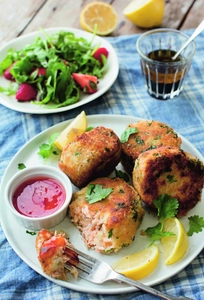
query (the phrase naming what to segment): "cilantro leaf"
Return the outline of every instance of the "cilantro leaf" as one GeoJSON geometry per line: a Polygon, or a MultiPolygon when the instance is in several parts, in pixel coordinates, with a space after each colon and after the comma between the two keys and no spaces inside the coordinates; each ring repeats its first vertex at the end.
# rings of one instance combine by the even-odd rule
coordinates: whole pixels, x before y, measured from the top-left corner
{"type": "Polygon", "coordinates": [[[153,202],[155,206],[158,210],[158,216],[160,220],[164,220],[164,219],[173,217],[177,215],[179,205],[178,200],[175,198],[171,198],[169,195],[165,194],[160,194],[158,198],[153,201],[153,202]]]}
{"type": "Polygon", "coordinates": [[[168,218],[175,217],[178,211],[178,208],[179,204],[177,199],[173,198],[166,194],[160,194],[158,198],[153,201],[154,204],[158,211],[157,214],[159,218],[159,222],[156,226],[147,228],[144,232],[149,236],[150,236],[152,243],[163,238],[164,237],[174,235],[176,235],[172,232],[163,231],[163,228],[164,220],[168,218]]]}
{"type": "Polygon", "coordinates": [[[37,234],[35,233],[37,232],[26,230],[26,233],[32,235],[32,236],[37,234]]]}
{"type": "Polygon", "coordinates": [[[104,188],[99,184],[89,184],[87,192],[85,197],[86,201],[90,204],[92,204],[96,202],[100,201],[106,198],[113,190],[112,188],[104,188]]]}
{"type": "Polygon", "coordinates": [[[54,146],[54,142],[59,134],[60,133],[53,133],[49,138],[48,143],[44,143],[39,146],[39,149],[38,154],[44,159],[50,158],[48,157],[53,153],[55,155],[59,154],[58,153],[56,150],[56,147],[54,146]]]}
{"type": "Polygon", "coordinates": [[[138,129],[136,128],[128,127],[122,134],[120,139],[121,143],[124,143],[128,141],[130,135],[138,132],[138,129]]]}
{"type": "Polygon", "coordinates": [[[25,164],[23,163],[19,163],[18,165],[18,169],[21,170],[26,168],[25,164]]]}
{"type": "Polygon", "coordinates": [[[116,177],[118,177],[126,181],[127,182],[129,182],[129,178],[128,174],[124,172],[121,170],[119,170],[115,169],[116,177]]]}
{"type": "Polygon", "coordinates": [[[187,236],[192,236],[194,232],[195,233],[201,232],[204,227],[204,218],[202,217],[197,216],[199,215],[195,215],[193,216],[192,216],[188,218],[190,223],[190,228],[187,233],[189,235],[187,236]]]}
{"type": "Polygon", "coordinates": [[[152,243],[153,243],[157,240],[159,240],[163,238],[163,237],[175,235],[173,232],[167,232],[166,230],[166,232],[162,230],[163,226],[161,222],[159,222],[156,226],[152,227],[148,227],[145,231],[145,233],[149,236],[150,236],[152,243]]]}

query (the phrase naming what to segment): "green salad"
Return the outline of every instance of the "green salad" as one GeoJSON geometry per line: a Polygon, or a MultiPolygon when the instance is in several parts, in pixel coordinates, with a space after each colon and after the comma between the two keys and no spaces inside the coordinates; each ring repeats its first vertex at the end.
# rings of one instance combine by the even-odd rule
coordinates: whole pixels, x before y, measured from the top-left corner
{"type": "MultiPolygon", "coordinates": [[[[100,60],[93,56],[99,48],[99,44],[95,47],[92,46],[93,42],[95,36],[89,41],[81,37],[77,37],[71,32],[62,31],[49,35],[42,29],[45,38],[37,37],[33,43],[25,46],[22,50],[9,49],[5,58],[0,63],[0,75],[10,80],[7,87],[0,87],[0,92],[11,95],[20,93],[19,88],[20,86],[22,95],[22,88],[28,88],[23,94],[30,93],[28,86],[33,88],[35,92],[30,94],[33,96],[24,99],[16,96],[16,99],[22,101],[30,100],[36,104],[50,104],[52,108],[57,108],[73,104],[80,100],[81,93],[88,91],[73,78],[72,74],[86,74],[86,82],[92,82],[92,78],[96,78],[97,80],[103,76],[105,65],[106,67],[107,55],[102,54],[100,60]]],[[[80,81],[85,79],[80,77],[80,81]]]]}

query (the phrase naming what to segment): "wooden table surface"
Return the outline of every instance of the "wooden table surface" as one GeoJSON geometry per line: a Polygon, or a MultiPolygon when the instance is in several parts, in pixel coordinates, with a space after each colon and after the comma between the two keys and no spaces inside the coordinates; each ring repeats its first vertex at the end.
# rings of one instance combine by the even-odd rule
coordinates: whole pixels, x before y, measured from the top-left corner
{"type": "MultiPolygon", "coordinates": [[[[44,28],[53,27],[66,27],[81,28],[79,21],[80,10],[88,3],[93,1],[91,0],[11,0],[0,0],[0,9],[1,13],[0,24],[0,47],[6,42],[23,34],[38,30],[40,26],[44,28]]],[[[204,19],[204,4],[203,0],[165,0],[165,12],[162,25],[161,27],[166,27],[183,30],[197,27],[200,22],[204,19]]],[[[109,1],[105,1],[113,5],[117,12],[119,20],[118,26],[111,36],[127,35],[144,32],[145,30],[137,27],[123,16],[123,10],[131,0],[115,0],[109,1]]]]}

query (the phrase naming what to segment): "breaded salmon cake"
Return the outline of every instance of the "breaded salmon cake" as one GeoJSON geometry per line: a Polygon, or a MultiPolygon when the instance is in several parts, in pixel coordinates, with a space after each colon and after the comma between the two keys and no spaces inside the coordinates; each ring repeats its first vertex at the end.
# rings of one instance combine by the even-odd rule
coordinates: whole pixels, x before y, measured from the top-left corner
{"type": "Polygon", "coordinates": [[[177,199],[179,203],[178,216],[185,216],[201,199],[202,190],[204,183],[204,165],[198,158],[176,147],[167,147],[163,146],[158,148],[147,151],[139,155],[138,159],[136,160],[133,172],[133,185],[140,195],[143,201],[150,206],[154,206],[153,202],[160,194],[166,194],[177,199]]]}
{"type": "Polygon", "coordinates": [[[121,146],[120,141],[118,137],[112,129],[107,128],[100,126],[93,129],[78,136],[70,143],[63,149],[59,162],[59,166],[62,171],[68,175],[71,180],[73,184],[80,188],[85,186],[87,184],[92,180],[98,177],[104,176],[108,176],[114,169],[120,160],[121,154],[121,146]]]}
{"type": "Polygon", "coordinates": [[[73,265],[71,272],[76,279],[78,273],[75,267],[79,262],[77,254],[75,256],[75,252],[70,252],[65,246],[71,246],[64,233],[51,232],[43,228],[38,234],[36,238],[36,250],[38,255],[38,259],[44,272],[48,275],[56,279],[66,280],[66,274],[65,263],[69,261],[73,265]]]}
{"type": "Polygon", "coordinates": [[[122,143],[122,149],[121,162],[127,172],[131,175],[135,162],[140,153],[142,153],[147,150],[156,148],[161,146],[165,146],[180,147],[181,143],[181,139],[171,127],[164,123],[157,121],[147,120],[142,121],[138,121],[137,123],[131,124],[125,129],[134,128],[138,131],[137,132],[130,134],[127,142],[122,143]]]}
{"type": "Polygon", "coordinates": [[[74,193],[68,211],[71,220],[77,227],[80,231],[87,247],[94,249],[98,252],[107,253],[116,252],[123,247],[131,244],[134,239],[137,230],[143,219],[144,211],[140,197],[135,189],[122,179],[118,178],[99,178],[91,182],[90,184],[79,191],[74,193]],[[86,198],[90,185],[97,188],[101,187],[104,189],[112,189],[111,193],[102,200],[91,204],[87,202],[86,198]]]}

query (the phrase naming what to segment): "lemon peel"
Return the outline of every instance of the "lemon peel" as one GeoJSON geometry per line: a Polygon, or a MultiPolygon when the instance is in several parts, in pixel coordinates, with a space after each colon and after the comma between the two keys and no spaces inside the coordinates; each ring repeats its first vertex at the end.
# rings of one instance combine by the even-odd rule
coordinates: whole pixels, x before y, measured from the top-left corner
{"type": "Polygon", "coordinates": [[[126,256],[114,263],[112,267],[115,271],[124,275],[134,280],[138,280],[143,278],[150,274],[156,267],[158,263],[159,257],[159,252],[158,247],[154,244],[151,245],[151,246],[133,254],[126,256]]]}
{"type": "Polygon", "coordinates": [[[165,9],[165,4],[164,0],[134,0],[128,4],[123,11],[124,16],[132,22],[137,26],[143,28],[150,28],[160,26],[162,23],[163,18],[165,9]]]}
{"type": "Polygon", "coordinates": [[[87,128],[87,120],[86,115],[84,111],[83,111],[78,115],[77,115],[75,119],[73,119],[71,123],[60,133],[54,142],[54,144],[58,149],[63,150],[64,147],[73,140],[76,136],[85,132],[87,128]]]}
{"type": "Polygon", "coordinates": [[[175,217],[173,218],[169,218],[165,220],[164,221],[163,231],[173,232],[175,235],[168,236],[161,239],[162,246],[166,265],[174,264],[182,258],[186,252],[188,248],[188,236],[186,231],[182,223],[175,217]]]}

